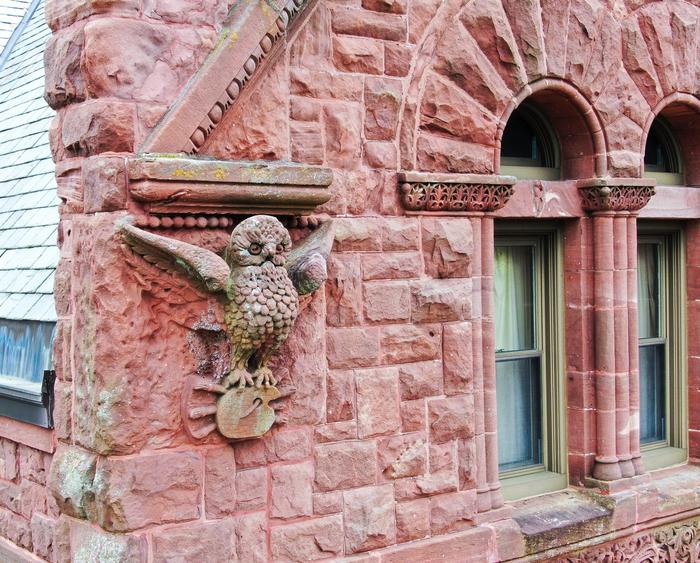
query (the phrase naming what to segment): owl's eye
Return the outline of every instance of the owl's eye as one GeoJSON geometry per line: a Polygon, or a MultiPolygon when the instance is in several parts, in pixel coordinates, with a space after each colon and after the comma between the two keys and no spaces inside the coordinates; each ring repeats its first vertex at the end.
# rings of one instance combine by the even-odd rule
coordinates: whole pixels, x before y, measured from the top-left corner
{"type": "Polygon", "coordinates": [[[249,247],[248,251],[249,251],[250,254],[257,255],[261,253],[262,247],[260,244],[256,243],[252,243],[249,247]]]}
{"type": "Polygon", "coordinates": [[[284,250],[284,245],[280,243],[280,244],[277,245],[276,250],[278,253],[282,253],[284,250]]]}

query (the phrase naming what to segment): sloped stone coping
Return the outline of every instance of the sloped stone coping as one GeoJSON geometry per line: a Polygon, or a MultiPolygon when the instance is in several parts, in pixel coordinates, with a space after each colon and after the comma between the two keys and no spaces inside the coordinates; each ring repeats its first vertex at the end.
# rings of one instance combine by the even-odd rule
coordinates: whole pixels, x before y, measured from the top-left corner
{"type": "Polygon", "coordinates": [[[594,178],[576,182],[584,209],[591,212],[602,211],[624,211],[635,212],[640,210],[648,204],[655,191],[656,180],[644,178],[594,178]]]}
{"type": "Polygon", "coordinates": [[[494,211],[503,207],[512,196],[516,177],[510,176],[471,174],[442,174],[418,172],[403,172],[398,175],[401,202],[407,213],[422,213],[461,214],[471,212],[481,212],[494,211]]]}
{"type": "Polygon", "coordinates": [[[333,178],[332,170],[324,168],[288,163],[227,161],[186,158],[164,155],[145,155],[128,160],[129,191],[133,199],[146,205],[148,212],[158,214],[226,214],[259,213],[295,215],[309,213],[330,199],[329,187],[333,178]]]}

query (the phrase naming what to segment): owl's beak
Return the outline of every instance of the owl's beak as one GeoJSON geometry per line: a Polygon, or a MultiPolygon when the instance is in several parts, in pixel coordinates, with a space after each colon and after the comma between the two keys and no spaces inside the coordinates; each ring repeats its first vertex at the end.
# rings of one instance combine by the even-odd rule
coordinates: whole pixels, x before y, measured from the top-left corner
{"type": "Polygon", "coordinates": [[[270,260],[275,255],[276,251],[276,245],[271,243],[267,243],[269,244],[265,244],[262,250],[262,254],[264,259],[266,260],[270,260]]]}

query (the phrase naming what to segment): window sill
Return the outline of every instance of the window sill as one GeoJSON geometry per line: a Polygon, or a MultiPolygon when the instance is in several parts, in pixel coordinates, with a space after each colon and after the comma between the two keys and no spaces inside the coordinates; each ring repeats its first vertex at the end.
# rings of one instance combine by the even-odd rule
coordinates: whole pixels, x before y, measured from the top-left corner
{"type": "Polygon", "coordinates": [[[677,465],[684,464],[688,458],[687,451],[684,449],[667,446],[669,447],[652,448],[642,451],[642,458],[644,466],[647,471],[654,471],[671,467],[677,465]]]}
{"type": "Polygon", "coordinates": [[[501,479],[501,490],[506,501],[513,501],[566,489],[567,483],[567,475],[544,471],[540,471],[530,474],[508,477],[501,479]]]}

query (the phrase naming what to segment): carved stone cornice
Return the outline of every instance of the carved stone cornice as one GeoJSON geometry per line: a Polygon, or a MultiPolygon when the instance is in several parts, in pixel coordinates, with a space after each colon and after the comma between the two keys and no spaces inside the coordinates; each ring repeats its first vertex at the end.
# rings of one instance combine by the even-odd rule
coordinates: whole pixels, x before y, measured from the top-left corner
{"type": "MultiPolygon", "coordinates": [[[[217,226],[224,215],[263,213],[271,214],[296,215],[311,213],[316,207],[328,201],[331,195],[328,187],[334,177],[329,169],[292,163],[223,161],[211,159],[196,159],[162,155],[144,155],[128,160],[129,193],[134,200],[143,204],[149,213],[159,215],[215,215],[217,226]]],[[[207,226],[214,221],[207,221],[207,226]]]]}
{"type": "Polygon", "coordinates": [[[405,172],[399,174],[399,187],[401,202],[405,210],[410,213],[432,213],[455,214],[474,212],[490,212],[502,208],[512,196],[516,178],[511,176],[471,174],[441,174],[418,172],[405,172]]]}
{"type": "Polygon", "coordinates": [[[220,33],[216,46],[203,65],[168,111],[140,149],[143,152],[181,152],[189,154],[197,154],[213,131],[222,120],[224,115],[235,102],[269,56],[280,40],[288,34],[292,25],[299,20],[299,15],[316,0],[268,0],[259,2],[237,2],[220,33]]]}
{"type": "Polygon", "coordinates": [[[591,212],[637,212],[647,205],[651,198],[655,193],[655,180],[643,178],[595,178],[576,182],[581,197],[584,210],[591,212]]]}

